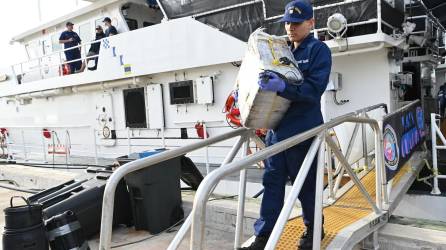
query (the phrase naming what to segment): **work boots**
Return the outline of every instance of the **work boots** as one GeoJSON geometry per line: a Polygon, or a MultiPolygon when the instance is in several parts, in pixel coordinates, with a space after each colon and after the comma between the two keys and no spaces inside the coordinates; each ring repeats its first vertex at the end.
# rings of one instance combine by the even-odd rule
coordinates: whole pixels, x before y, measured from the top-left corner
{"type": "MultiPolygon", "coordinates": [[[[313,246],[313,229],[311,228],[307,228],[305,232],[302,235],[299,241],[298,248],[300,250],[311,250],[313,246]]],[[[323,239],[325,235],[324,230],[322,227],[321,236],[321,240],[323,239]]]]}
{"type": "Polygon", "coordinates": [[[264,236],[257,236],[256,235],[255,240],[250,246],[246,247],[238,248],[241,250],[264,250],[265,247],[269,238],[270,237],[264,236]]]}

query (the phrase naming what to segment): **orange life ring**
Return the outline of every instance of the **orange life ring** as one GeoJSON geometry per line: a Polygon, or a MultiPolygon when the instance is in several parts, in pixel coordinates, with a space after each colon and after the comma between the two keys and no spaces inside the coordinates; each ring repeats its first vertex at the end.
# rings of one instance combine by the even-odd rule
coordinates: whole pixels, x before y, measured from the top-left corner
{"type": "Polygon", "coordinates": [[[228,97],[225,103],[224,111],[226,114],[227,121],[238,127],[241,127],[242,125],[240,119],[240,111],[238,107],[236,107],[236,101],[235,94],[236,96],[236,91],[232,91],[230,95],[228,97]]]}

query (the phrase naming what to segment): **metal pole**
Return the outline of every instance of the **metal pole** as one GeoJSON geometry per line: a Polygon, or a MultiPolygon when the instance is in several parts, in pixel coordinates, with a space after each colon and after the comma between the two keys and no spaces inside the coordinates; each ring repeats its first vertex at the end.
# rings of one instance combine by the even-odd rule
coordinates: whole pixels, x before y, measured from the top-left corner
{"type": "Polygon", "coordinates": [[[96,135],[94,127],[92,130],[93,134],[92,132],[93,138],[92,136],[93,140],[94,154],[95,160],[95,164],[98,165],[98,152],[97,150],[96,135]]]}
{"type": "Polygon", "coordinates": [[[378,126],[372,126],[375,134],[375,150],[376,172],[376,201],[379,209],[382,209],[385,202],[387,206],[388,200],[387,186],[386,173],[386,168],[384,162],[383,138],[382,133],[381,126],[377,125],[378,126]],[[384,204],[383,201],[384,200],[384,204]]]}
{"type": "MultiPolygon", "coordinates": [[[[238,205],[236,221],[235,236],[234,249],[237,249],[241,247],[241,245],[243,238],[243,224],[245,205],[247,171],[248,170],[244,169],[240,171],[239,191],[238,200],[238,205]]],[[[243,152],[242,156],[243,158],[247,156],[248,154],[250,138],[248,136],[243,146],[243,152]]]]}
{"type": "Polygon", "coordinates": [[[55,145],[56,147],[55,142],[55,132],[53,129],[51,132],[53,145],[52,156],[52,162],[54,168],[55,160],[55,145]]]}
{"type": "Polygon", "coordinates": [[[65,137],[65,158],[66,168],[68,168],[68,147],[67,149],[68,145],[68,130],[66,130],[65,137]]]}
{"type": "MultiPolygon", "coordinates": [[[[191,226],[192,222],[192,218],[194,213],[193,209],[191,212],[176,235],[175,236],[175,237],[171,242],[167,250],[174,250],[178,248],[180,243],[184,238],[186,234],[189,230],[191,226]]],[[[220,166],[220,168],[224,167],[227,164],[233,161],[233,160],[237,154],[245,139],[242,135],[238,140],[233,146],[230,151],[226,156],[224,160],[220,166]]],[[[216,187],[215,185],[213,189],[216,187]]]]}
{"type": "Polygon", "coordinates": [[[45,163],[49,162],[47,160],[47,155],[45,145],[45,138],[42,134],[42,145],[43,153],[44,163],[45,163]]]}
{"type": "Polygon", "coordinates": [[[25,131],[21,130],[22,141],[23,145],[24,155],[24,160],[27,161],[27,152],[25,139],[24,132],[25,131]]]}
{"type": "Polygon", "coordinates": [[[332,153],[330,149],[331,148],[325,147],[326,149],[326,157],[327,167],[328,183],[328,187],[329,193],[328,195],[329,199],[333,199],[335,198],[333,190],[333,179],[332,160],[332,153]]]}
{"type": "Polygon", "coordinates": [[[131,147],[130,132],[130,128],[128,127],[126,128],[127,132],[127,137],[128,151],[128,155],[132,154],[131,153],[131,147]]]}
{"type": "Polygon", "coordinates": [[[436,139],[437,141],[436,124],[436,114],[432,113],[431,114],[431,137],[432,151],[433,171],[433,176],[434,174],[433,181],[433,187],[431,193],[432,194],[437,195],[441,194],[441,192],[438,186],[438,174],[437,155],[437,146],[436,139]]]}
{"type": "Polygon", "coordinates": [[[377,23],[377,32],[378,34],[382,33],[382,22],[381,5],[381,0],[377,0],[377,20],[378,18],[377,23]]]}
{"type": "Polygon", "coordinates": [[[319,147],[321,143],[321,137],[319,134],[313,141],[304,160],[300,169],[293,184],[292,188],[287,198],[270,236],[267,244],[265,247],[266,250],[273,250],[277,244],[280,238],[282,232],[288,220],[290,214],[297,198],[300,192],[309,170],[311,166],[319,147]]]}
{"type": "MultiPolygon", "coordinates": [[[[366,124],[361,124],[362,134],[362,146],[363,150],[364,164],[366,170],[368,169],[369,165],[368,154],[367,141],[366,128],[366,124]]],[[[364,110],[362,114],[364,118],[365,116],[366,118],[366,113],[364,110]]]]}
{"type": "Polygon", "coordinates": [[[116,170],[109,178],[104,191],[103,200],[101,221],[100,240],[100,250],[106,250],[110,249],[113,216],[114,204],[114,197],[117,185],[122,178],[129,173],[145,168],[148,168],[158,163],[187,153],[204,147],[208,145],[212,144],[232,138],[236,136],[240,136],[248,132],[249,130],[245,128],[239,128],[239,129],[231,131],[222,135],[218,135],[214,137],[192,144],[186,145],[182,147],[167,151],[145,158],[140,159],[127,163],[116,170]]]}
{"type": "MultiPolygon", "coordinates": [[[[205,152],[206,168],[206,175],[209,174],[210,170],[209,157],[209,152],[208,147],[205,147],[205,152]]],[[[207,139],[207,127],[205,123],[203,121],[203,129],[204,135],[204,139],[207,139]]]]}
{"type": "Polygon", "coordinates": [[[165,131],[164,127],[161,128],[162,142],[162,147],[165,148],[166,148],[165,135],[165,131]]]}
{"type": "Polygon", "coordinates": [[[380,214],[381,212],[380,210],[373,201],[373,200],[357,176],[354,172],[349,165],[349,164],[341,152],[337,147],[335,142],[330,138],[326,136],[326,140],[327,144],[332,150],[335,155],[338,159],[344,166],[344,168],[347,172],[352,180],[358,187],[358,188],[365,197],[372,207],[372,208],[376,214],[380,214]]]}
{"type": "Polygon", "coordinates": [[[315,193],[315,205],[313,235],[313,250],[321,250],[321,240],[322,226],[323,212],[322,214],[323,206],[323,191],[324,179],[325,151],[326,145],[325,147],[325,142],[322,142],[319,148],[317,168],[316,190],[315,193]]]}

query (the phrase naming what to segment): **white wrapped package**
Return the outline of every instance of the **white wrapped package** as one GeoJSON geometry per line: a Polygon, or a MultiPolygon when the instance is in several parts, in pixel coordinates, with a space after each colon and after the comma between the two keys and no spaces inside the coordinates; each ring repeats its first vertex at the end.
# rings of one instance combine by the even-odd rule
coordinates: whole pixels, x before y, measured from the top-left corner
{"type": "Polygon", "coordinates": [[[252,33],[249,38],[247,51],[245,55],[237,77],[238,99],[238,103],[240,110],[240,118],[243,126],[250,128],[262,128],[271,129],[276,127],[287,110],[291,102],[283,97],[278,96],[276,92],[266,91],[260,90],[258,85],[259,73],[265,70],[269,70],[277,72],[294,82],[298,82],[302,80],[302,74],[292,63],[297,64],[292,53],[289,48],[285,39],[277,36],[273,36],[266,33],[259,29],[252,33]],[[279,63],[279,59],[284,57],[293,62],[289,65],[279,63]]]}

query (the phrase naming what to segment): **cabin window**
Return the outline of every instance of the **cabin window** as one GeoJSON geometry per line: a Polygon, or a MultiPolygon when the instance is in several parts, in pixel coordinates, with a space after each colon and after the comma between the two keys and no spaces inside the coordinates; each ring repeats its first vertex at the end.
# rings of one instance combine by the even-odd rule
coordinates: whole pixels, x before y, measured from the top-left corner
{"type": "Polygon", "coordinates": [[[146,128],[147,126],[146,118],[145,97],[144,88],[137,88],[133,89],[127,89],[123,91],[125,109],[125,113],[126,127],[133,128],[146,128]]]}
{"type": "Polygon", "coordinates": [[[95,22],[95,29],[97,26],[101,26],[105,32],[105,26],[103,22],[103,19],[105,18],[98,18],[100,19],[96,19],[95,22]]]}
{"type": "Polygon", "coordinates": [[[79,27],[79,36],[81,39],[83,43],[89,42],[93,40],[94,40],[92,34],[93,36],[93,31],[92,31],[90,22],[82,24],[79,27]]]}
{"type": "Polygon", "coordinates": [[[127,24],[130,31],[137,29],[138,29],[138,24],[137,20],[128,18],[125,18],[127,24]]]}
{"type": "Polygon", "coordinates": [[[43,55],[43,50],[40,46],[40,42],[38,41],[32,41],[26,45],[26,49],[29,59],[32,59],[37,58],[43,55]]]}
{"type": "Polygon", "coordinates": [[[154,25],[156,23],[144,21],[143,23],[143,27],[146,27],[154,25]]]}
{"type": "Polygon", "coordinates": [[[170,97],[170,103],[173,104],[183,104],[194,103],[194,96],[193,81],[188,80],[190,81],[182,81],[169,83],[170,97]]]}
{"type": "Polygon", "coordinates": [[[52,50],[53,52],[62,50],[62,44],[59,43],[59,40],[60,34],[55,34],[51,36],[52,50]]]}
{"type": "Polygon", "coordinates": [[[163,18],[162,12],[148,6],[144,4],[134,3],[127,3],[121,7],[121,12],[126,21],[127,26],[129,31],[141,28],[146,27],[151,25],[160,23],[163,18]]]}

